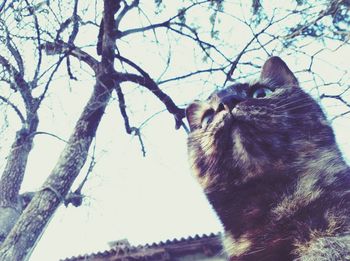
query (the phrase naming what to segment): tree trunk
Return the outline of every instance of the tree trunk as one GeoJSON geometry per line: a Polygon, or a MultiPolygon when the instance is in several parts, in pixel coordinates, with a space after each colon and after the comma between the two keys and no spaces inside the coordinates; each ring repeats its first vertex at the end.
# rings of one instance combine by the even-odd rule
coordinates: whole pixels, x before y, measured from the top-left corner
{"type": "Polygon", "coordinates": [[[38,124],[38,118],[35,113],[30,123],[30,129],[23,128],[17,132],[15,139],[11,147],[10,153],[7,159],[6,165],[0,181],[0,245],[4,240],[19,217],[22,211],[22,205],[19,198],[19,191],[22,183],[29,154],[33,146],[34,133],[36,132],[38,124]]]}
{"type": "Polygon", "coordinates": [[[55,167],[45,182],[40,191],[37,192],[3,243],[0,248],[0,260],[4,261],[23,260],[28,259],[34,247],[52,216],[68,192],[73,182],[79,173],[87,158],[89,149],[97,128],[110,98],[111,91],[116,83],[107,77],[103,78],[99,76],[92,95],[80,117],[72,134],[55,167]]]}

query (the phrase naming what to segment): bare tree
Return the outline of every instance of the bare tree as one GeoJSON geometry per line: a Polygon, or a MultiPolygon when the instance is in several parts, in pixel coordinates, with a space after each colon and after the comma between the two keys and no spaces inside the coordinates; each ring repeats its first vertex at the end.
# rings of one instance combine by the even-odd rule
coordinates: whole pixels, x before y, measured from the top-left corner
{"type": "MultiPolygon", "coordinates": [[[[299,73],[307,72],[312,74],[310,87],[317,89],[322,99],[331,98],[343,104],[348,109],[339,115],[344,116],[350,112],[350,105],[348,98],[347,69],[338,68],[344,77],[329,81],[313,70],[321,54],[331,49],[335,51],[347,46],[349,41],[349,1],[324,1],[321,8],[314,2],[295,1],[292,10],[273,9],[269,12],[260,1],[252,1],[251,9],[247,11],[247,16],[241,15],[237,9],[246,10],[242,0],[235,3],[218,0],[187,0],[171,14],[159,21],[155,18],[154,9],[159,15],[167,9],[171,2],[156,0],[150,9],[146,1],[104,0],[101,7],[98,2],[82,3],[78,1],[51,1],[7,0],[0,5],[1,46],[0,61],[1,92],[0,97],[1,106],[13,112],[8,124],[13,124],[15,114],[20,124],[7,156],[0,182],[0,260],[22,260],[27,259],[55,211],[62,204],[80,206],[82,202],[82,189],[86,181],[86,177],[74,192],[70,191],[74,181],[87,161],[90,148],[100,122],[113,94],[117,96],[120,114],[123,119],[125,131],[129,134],[138,136],[143,154],[145,150],[140,127],[133,125],[128,113],[124,90],[124,84],[132,84],[149,91],[159,100],[174,119],[176,128],[186,128],[184,122],[184,106],[180,106],[164,90],[173,83],[180,84],[188,79],[199,78],[212,89],[221,87],[249,76],[248,70],[253,75],[266,57],[275,54],[291,54],[305,58],[308,62],[299,73]],[[28,157],[32,149],[36,135],[45,134],[58,137],[54,134],[38,131],[39,121],[38,111],[54,83],[56,75],[64,75],[68,82],[77,80],[76,74],[83,70],[81,64],[90,71],[95,80],[91,96],[84,108],[54,168],[39,191],[20,194],[20,189],[26,169],[28,157]],[[125,43],[132,45],[133,40],[141,50],[147,44],[159,49],[159,58],[164,58],[159,71],[152,74],[148,72],[153,62],[142,61],[127,48],[125,43]],[[193,57],[188,57],[180,63],[185,63],[190,59],[197,61],[198,66],[193,66],[191,71],[181,71],[175,57],[182,45],[188,45],[194,50],[193,57]],[[228,40],[227,33],[239,40],[240,35],[230,23],[244,28],[251,35],[237,46],[228,40]],[[84,28],[96,31],[94,43],[84,42],[84,28]],[[342,90],[337,94],[326,94],[321,87],[338,84],[342,90]],[[138,25],[130,28],[125,25],[132,14],[141,17],[138,25]],[[207,17],[199,19],[194,10],[200,10],[207,17]],[[309,47],[318,41],[311,54],[309,47]],[[208,83],[209,79],[215,79],[216,83],[208,83]],[[331,40],[333,48],[326,47],[331,40]],[[330,18],[332,27],[326,26],[330,18]],[[28,54],[28,49],[35,51],[28,54]]],[[[92,159],[88,173],[92,172],[93,163],[92,159]]]]}

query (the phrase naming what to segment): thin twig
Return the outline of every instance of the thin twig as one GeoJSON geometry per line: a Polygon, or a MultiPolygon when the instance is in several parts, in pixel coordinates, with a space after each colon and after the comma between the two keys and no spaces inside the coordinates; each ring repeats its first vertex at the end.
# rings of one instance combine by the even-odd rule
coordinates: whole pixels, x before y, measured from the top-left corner
{"type": "Polygon", "coordinates": [[[95,156],[96,148],[96,138],[93,140],[95,141],[94,144],[92,151],[92,153],[90,163],[86,174],[84,178],[81,183],[80,183],[78,187],[74,192],[74,194],[79,194],[81,195],[82,188],[83,188],[85,184],[88,179],[89,176],[92,172],[96,164],[95,156]]]}
{"type": "Polygon", "coordinates": [[[173,81],[175,81],[187,78],[196,75],[204,73],[210,73],[218,71],[222,71],[225,69],[222,67],[218,67],[220,68],[212,68],[200,70],[183,75],[167,79],[163,80],[157,82],[158,84],[159,85],[173,81]]]}
{"type": "Polygon", "coordinates": [[[119,84],[117,84],[115,88],[118,98],[119,107],[121,115],[122,115],[124,122],[125,129],[128,134],[130,134],[133,132],[133,128],[130,125],[129,119],[126,111],[126,107],[125,98],[121,88],[119,84]]]}
{"type": "Polygon", "coordinates": [[[350,103],[349,103],[343,99],[340,95],[330,95],[322,94],[320,97],[320,99],[327,98],[332,98],[338,100],[348,107],[350,108],[350,103]]]}
{"type": "Polygon", "coordinates": [[[34,22],[34,26],[35,28],[38,48],[37,48],[39,53],[38,54],[38,59],[34,75],[32,83],[35,87],[37,85],[37,81],[40,70],[41,65],[42,61],[42,51],[40,47],[41,45],[41,36],[39,26],[39,22],[37,17],[35,13],[35,9],[29,4],[28,0],[25,0],[26,4],[27,4],[28,10],[31,16],[33,16],[34,22]]]}
{"type": "Polygon", "coordinates": [[[329,120],[332,122],[337,119],[346,115],[350,113],[350,109],[349,111],[347,111],[335,116],[329,120]]]}
{"type": "Polygon", "coordinates": [[[65,142],[63,143],[68,143],[68,141],[62,138],[61,138],[58,136],[54,134],[47,132],[42,131],[38,131],[32,134],[33,136],[38,135],[47,135],[57,138],[59,140],[65,142]]]}
{"type": "Polygon", "coordinates": [[[7,0],[4,0],[2,4],[0,6],[0,11],[1,13],[6,4],[7,0]]]}
{"type": "Polygon", "coordinates": [[[223,84],[224,87],[228,81],[232,79],[231,78],[240,60],[247,50],[248,47],[256,40],[258,36],[265,32],[273,23],[274,16],[270,19],[270,21],[267,26],[266,26],[256,34],[254,34],[252,38],[243,48],[241,52],[237,55],[235,60],[231,63],[231,67],[228,72],[225,80],[223,84]]]}
{"type": "Polygon", "coordinates": [[[23,115],[17,107],[16,105],[15,105],[6,98],[2,96],[0,96],[0,100],[1,100],[11,106],[11,107],[16,113],[19,117],[23,125],[24,123],[25,125],[25,119],[23,115]]]}
{"type": "Polygon", "coordinates": [[[151,78],[147,72],[146,72],[139,66],[130,60],[120,55],[116,55],[116,58],[126,63],[136,69],[142,76],[138,75],[129,73],[120,73],[116,72],[115,77],[117,81],[122,82],[129,81],[140,84],[145,87],[153,93],[157,98],[161,100],[168,110],[168,111],[174,115],[176,124],[176,129],[180,128],[181,124],[181,120],[185,117],[185,113],[183,109],[178,108],[171,98],[161,90],[155,81],[151,78]]]}
{"type": "Polygon", "coordinates": [[[124,3],[124,7],[116,18],[115,21],[115,28],[118,29],[119,27],[119,25],[122,19],[125,15],[128,12],[132,9],[138,6],[139,4],[139,0],[133,0],[133,2],[129,5],[128,5],[125,0],[124,3]]]}

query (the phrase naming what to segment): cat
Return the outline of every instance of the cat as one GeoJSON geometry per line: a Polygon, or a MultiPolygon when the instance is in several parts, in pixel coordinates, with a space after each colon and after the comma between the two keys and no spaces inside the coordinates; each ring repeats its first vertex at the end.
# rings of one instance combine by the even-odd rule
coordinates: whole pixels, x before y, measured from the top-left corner
{"type": "Polygon", "coordinates": [[[252,261],[286,261],[290,260],[307,261],[350,260],[350,169],[344,161],[336,143],[334,133],[318,103],[308,94],[301,89],[296,77],[281,58],[275,56],[268,59],[262,67],[259,80],[253,83],[238,83],[214,93],[205,101],[195,101],[186,108],[186,115],[190,128],[188,139],[189,160],[195,176],[222,223],[224,229],[223,246],[230,261],[252,261]]]}

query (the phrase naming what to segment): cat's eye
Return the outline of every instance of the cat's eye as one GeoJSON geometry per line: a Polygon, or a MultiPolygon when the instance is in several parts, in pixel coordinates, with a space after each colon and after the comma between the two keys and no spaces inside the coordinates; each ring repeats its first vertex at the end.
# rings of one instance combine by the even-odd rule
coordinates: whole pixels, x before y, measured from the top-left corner
{"type": "Polygon", "coordinates": [[[273,91],[270,89],[265,87],[261,87],[254,90],[254,92],[252,94],[252,98],[263,98],[269,96],[273,91]]]}
{"type": "Polygon", "coordinates": [[[216,112],[212,109],[207,110],[204,114],[201,120],[201,126],[202,128],[206,128],[212,121],[214,117],[215,113],[216,112]]]}

